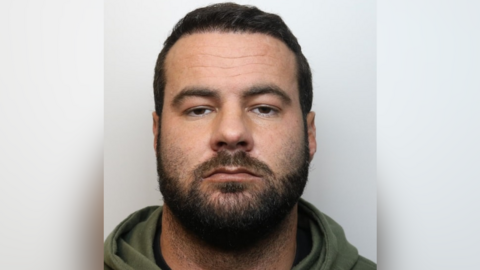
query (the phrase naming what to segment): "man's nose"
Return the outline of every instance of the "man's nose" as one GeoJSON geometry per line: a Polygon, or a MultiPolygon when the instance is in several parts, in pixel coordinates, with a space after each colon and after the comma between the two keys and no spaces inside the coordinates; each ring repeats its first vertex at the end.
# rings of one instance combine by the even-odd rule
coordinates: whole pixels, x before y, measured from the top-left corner
{"type": "Polygon", "coordinates": [[[239,150],[246,151],[250,151],[253,147],[253,139],[246,113],[246,112],[240,109],[226,109],[218,113],[214,122],[211,140],[211,146],[214,151],[226,150],[233,151],[239,150]]]}

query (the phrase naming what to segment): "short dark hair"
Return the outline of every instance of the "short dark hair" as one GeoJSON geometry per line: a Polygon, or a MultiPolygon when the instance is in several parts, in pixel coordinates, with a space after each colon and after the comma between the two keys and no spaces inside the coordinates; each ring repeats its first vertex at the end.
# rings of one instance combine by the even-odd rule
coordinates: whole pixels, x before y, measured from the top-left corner
{"type": "Polygon", "coordinates": [[[164,93],[166,84],[165,63],[166,56],[172,47],[182,36],[197,33],[216,32],[262,33],[276,38],[284,42],[295,55],[297,66],[297,74],[299,97],[301,107],[304,119],[311,109],[313,96],[312,76],[309,65],[296,38],[284,22],[279,15],[264,12],[254,6],[240,5],[233,3],[222,3],[211,5],[197,9],[189,13],[175,25],[170,36],[165,40],[163,48],[159,55],[156,63],[154,79],[154,88],[155,110],[159,117],[162,113],[164,98],[164,93]]]}

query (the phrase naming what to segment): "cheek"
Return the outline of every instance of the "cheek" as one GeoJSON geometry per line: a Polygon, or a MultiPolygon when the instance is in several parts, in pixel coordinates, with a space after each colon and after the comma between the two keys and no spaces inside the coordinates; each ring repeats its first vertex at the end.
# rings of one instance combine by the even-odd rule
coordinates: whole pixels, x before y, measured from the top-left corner
{"type": "Polygon", "coordinates": [[[190,156],[195,156],[197,160],[201,160],[205,158],[204,156],[208,149],[209,141],[209,134],[210,134],[207,130],[190,126],[182,125],[177,124],[169,127],[164,130],[162,128],[161,137],[161,142],[165,149],[168,148],[172,148],[178,152],[181,152],[184,156],[186,158],[190,156]]]}
{"type": "Polygon", "coordinates": [[[162,160],[163,166],[167,174],[172,177],[181,179],[185,176],[181,174],[188,165],[188,159],[186,153],[188,153],[188,149],[184,149],[185,145],[177,144],[185,140],[184,138],[180,137],[181,133],[179,133],[177,129],[173,128],[168,122],[164,122],[161,128],[159,140],[160,154],[162,160]]]}
{"type": "Polygon", "coordinates": [[[160,142],[161,155],[165,170],[169,172],[170,175],[183,179],[190,178],[195,167],[203,160],[207,159],[208,150],[207,152],[208,141],[204,135],[205,132],[190,128],[184,128],[176,122],[165,122],[161,129],[159,142],[160,142]]]}
{"type": "Polygon", "coordinates": [[[276,174],[280,175],[290,171],[292,167],[296,166],[300,161],[303,155],[304,147],[304,140],[303,121],[295,121],[290,125],[284,125],[274,130],[265,129],[257,133],[256,140],[256,149],[258,157],[266,162],[276,174]]]}
{"type": "Polygon", "coordinates": [[[176,146],[170,143],[163,137],[160,144],[160,154],[162,161],[164,169],[168,176],[181,179],[184,176],[180,174],[183,172],[182,168],[185,168],[187,163],[184,155],[182,150],[176,146]]]}

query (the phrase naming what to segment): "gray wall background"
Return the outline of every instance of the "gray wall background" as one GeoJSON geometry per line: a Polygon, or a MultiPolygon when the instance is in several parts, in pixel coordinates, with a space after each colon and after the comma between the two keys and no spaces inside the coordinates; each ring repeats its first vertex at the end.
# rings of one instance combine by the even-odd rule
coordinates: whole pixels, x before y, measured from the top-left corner
{"type": "MultiPolygon", "coordinates": [[[[240,3],[255,5],[265,11],[279,14],[297,37],[313,71],[314,95],[313,109],[317,114],[316,120],[318,149],[312,164],[309,182],[303,197],[315,205],[342,225],[350,242],[358,248],[360,253],[373,261],[377,261],[376,124],[376,1],[331,1],[264,1],[236,1],[240,3]]],[[[131,213],[143,207],[163,203],[158,189],[153,142],[151,113],[154,109],[152,84],[155,61],[164,41],[175,23],[189,11],[216,1],[132,1],[106,0],[105,5],[105,79],[104,211],[104,238],[121,221],[131,213]]]]}

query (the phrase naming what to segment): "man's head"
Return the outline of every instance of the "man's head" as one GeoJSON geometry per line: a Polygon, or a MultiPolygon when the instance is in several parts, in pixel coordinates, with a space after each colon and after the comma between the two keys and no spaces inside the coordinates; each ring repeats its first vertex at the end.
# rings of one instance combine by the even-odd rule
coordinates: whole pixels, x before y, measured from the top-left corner
{"type": "Polygon", "coordinates": [[[164,43],[164,46],[158,57],[155,69],[154,84],[155,110],[159,117],[162,113],[166,81],[165,66],[165,60],[168,53],[180,38],[194,33],[211,32],[258,33],[265,34],[280,40],[295,54],[296,68],[296,72],[300,101],[304,117],[311,110],[313,95],[312,77],[310,68],[306,58],[301,51],[301,47],[296,38],[288,27],[278,15],[264,12],[255,7],[239,5],[232,3],[225,3],[221,4],[216,4],[202,8],[197,9],[189,13],[175,25],[171,34],[164,43]]]}
{"type": "Polygon", "coordinates": [[[255,8],[226,4],[211,6],[191,12],[176,26],[173,33],[167,40],[157,62],[155,78],[156,111],[154,118],[155,147],[157,152],[157,165],[160,181],[160,187],[166,206],[185,229],[193,233],[208,244],[224,249],[239,249],[247,247],[264,238],[276,228],[292,210],[303,191],[307,180],[309,163],[316,149],[314,115],[311,111],[311,75],[306,61],[295,38],[278,16],[264,13],[255,8]],[[307,72],[302,71],[306,66],[307,72]]]}

